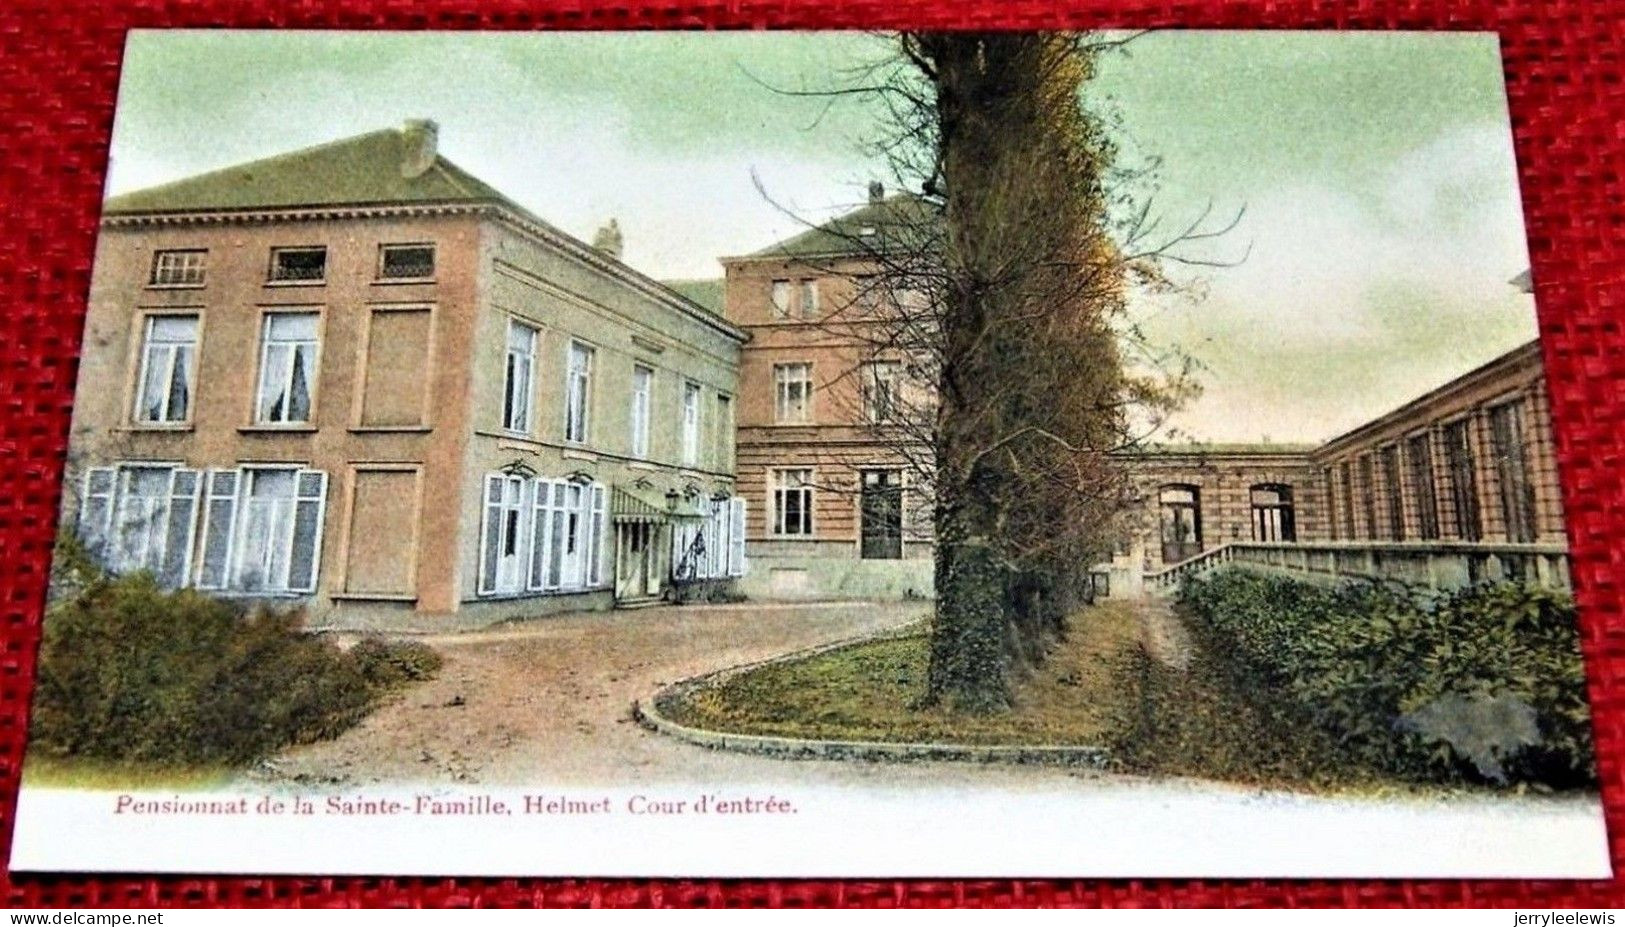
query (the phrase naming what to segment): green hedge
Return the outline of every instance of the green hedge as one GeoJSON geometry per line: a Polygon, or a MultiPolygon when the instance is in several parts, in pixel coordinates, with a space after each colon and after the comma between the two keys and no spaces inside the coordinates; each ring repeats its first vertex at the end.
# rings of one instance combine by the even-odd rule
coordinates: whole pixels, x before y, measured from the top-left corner
{"type": "Polygon", "coordinates": [[[1411,780],[1538,783],[1557,788],[1586,786],[1596,782],[1590,720],[1573,604],[1562,594],[1515,584],[1483,585],[1448,593],[1362,581],[1322,584],[1232,567],[1185,581],[1177,603],[1232,668],[1271,697],[1283,697],[1359,759],[1411,780]]]}
{"type": "Polygon", "coordinates": [[[389,688],[434,673],[440,657],[421,645],[364,641],[347,652],[330,642],[301,632],[299,614],[246,610],[238,604],[189,590],[161,590],[148,573],[93,578],[49,608],[44,624],[30,746],[52,756],[158,764],[246,764],[284,746],[335,736],[360,720],[389,688]]]}

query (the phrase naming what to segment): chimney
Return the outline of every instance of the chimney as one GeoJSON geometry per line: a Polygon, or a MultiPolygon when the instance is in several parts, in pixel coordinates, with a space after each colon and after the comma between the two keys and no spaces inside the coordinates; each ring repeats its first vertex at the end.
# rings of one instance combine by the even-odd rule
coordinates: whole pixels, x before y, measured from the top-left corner
{"type": "Polygon", "coordinates": [[[592,247],[617,260],[621,258],[623,247],[623,237],[616,219],[611,218],[606,225],[599,228],[592,239],[592,247]]]}
{"type": "Polygon", "coordinates": [[[884,199],[884,187],[883,183],[878,181],[871,181],[868,186],[868,201],[870,205],[876,205],[881,203],[884,199]]]}
{"type": "Polygon", "coordinates": [[[401,131],[403,146],[401,164],[401,175],[409,179],[422,175],[433,165],[437,156],[437,145],[438,127],[436,122],[426,119],[411,119],[404,122],[401,131]]]}

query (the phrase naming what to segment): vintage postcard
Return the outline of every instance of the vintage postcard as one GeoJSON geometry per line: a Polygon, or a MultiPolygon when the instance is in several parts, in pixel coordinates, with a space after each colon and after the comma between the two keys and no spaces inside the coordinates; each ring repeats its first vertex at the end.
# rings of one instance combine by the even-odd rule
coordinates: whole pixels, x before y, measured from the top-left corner
{"type": "Polygon", "coordinates": [[[512,875],[1605,877],[1609,872],[1556,455],[1498,44],[1494,35],[1398,33],[514,34],[134,31],[128,41],[88,308],[12,865],[19,870],[512,875]]]}

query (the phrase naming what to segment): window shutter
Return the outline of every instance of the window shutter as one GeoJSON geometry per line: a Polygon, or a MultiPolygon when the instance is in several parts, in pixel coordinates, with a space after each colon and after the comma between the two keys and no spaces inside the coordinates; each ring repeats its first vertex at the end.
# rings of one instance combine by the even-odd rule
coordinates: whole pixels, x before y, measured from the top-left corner
{"type": "Polygon", "coordinates": [[[209,470],[206,475],[205,507],[203,517],[203,542],[201,563],[198,571],[197,586],[201,589],[225,589],[232,551],[240,477],[238,470],[209,470]]]}
{"type": "Polygon", "coordinates": [[[504,490],[503,476],[499,474],[487,474],[482,512],[482,528],[480,550],[480,570],[477,583],[477,594],[487,595],[495,592],[500,554],[498,549],[502,516],[502,501],[504,490]]]}
{"type": "Polygon", "coordinates": [[[550,521],[548,516],[550,501],[550,482],[539,478],[532,481],[531,499],[532,503],[530,558],[526,588],[530,591],[540,590],[545,587],[550,521]]]}
{"type": "Polygon", "coordinates": [[[742,497],[736,497],[730,500],[731,531],[730,540],[729,575],[737,577],[745,575],[746,571],[745,546],[745,529],[747,500],[742,497]]]}
{"type": "Polygon", "coordinates": [[[299,470],[296,477],[296,496],[293,534],[289,562],[288,591],[309,593],[315,591],[319,573],[327,481],[326,472],[312,470],[299,470]]]}
{"type": "Polygon", "coordinates": [[[594,587],[602,585],[603,579],[603,558],[605,507],[605,486],[595,483],[591,488],[592,500],[590,543],[588,554],[590,561],[590,585],[594,587]]]}
{"type": "Polygon", "coordinates": [[[165,529],[164,554],[159,575],[159,582],[166,587],[177,588],[188,584],[191,576],[192,558],[196,537],[197,517],[202,484],[200,473],[196,470],[177,468],[171,473],[171,485],[165,529]]]}
{"type": "Polygon", "coordinates": [[[117,478],[116,468],[96,467],[87,470],[84,479],[84,488],[77,527],[79,536],[94,559],[105,564],[105,555],[110,537],[112,514],[114,510],[117,478]]]}

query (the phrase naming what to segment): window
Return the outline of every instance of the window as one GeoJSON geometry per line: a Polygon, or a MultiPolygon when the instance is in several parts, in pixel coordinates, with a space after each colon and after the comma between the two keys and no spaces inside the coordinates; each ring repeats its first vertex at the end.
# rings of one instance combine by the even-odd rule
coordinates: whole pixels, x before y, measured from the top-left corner
{"type": "Polygon", "coordinates": [[[701,520],[685,519],[673,525],[671,559],[673,577],[681,582],[743,575],[745,570],[744,553],[744,533],[745,501],[736,497],[710,498],[702,504],[706,516],[701,520]]]}
{"type": "Polygon", "coordinates": [[[772,508],[773,516],[772,520],[773,532],[778,535],[797,536],[811,535],[813,531],[813,472],[809,469],[781,469],[773,471],[772,508]]]}
{"type": "Polygon", "coordinates": [[[1169,484],[1160,488],[1158,496],[1161,545],[1164,565],[1178,563],[1195,556],[1202,551],[1202,527],[1199,488],[1193,485],[1181,484],[1169,484]]]}
{"type": "Polygon", "coordinates": [[[819,291],[816,280],[803,280],[800,284],[800,312],[803,319],[814,319],[819,317],[819,291]]]}
{"type": "Polygon", "coordinates": [[[899,387],[901,375],[901,364],[888,361],[866,363],[863,372],[861,385],[865,418],[869,423],[884,423],[896,421],[899,413],[899,387]]]}
{"type": "Polygon", "coordinates": [[[894,470],[862,470],[860,474],[860,557],[864,559],[898,559],[902,557],[902,487],[901,472],[894,470]]]}
{"type": "Polygon", "coordinates": [[[296,594],[313,592],[317,583],[324,517],[327,477],[322,471],[283,467],[246,467],[208,471],[202,520],[203,545],[197,583],[200,588],[264,594],[296,594]]]}
{"type": "Polygon", "coordinates": [[[1468,421],[1462,420],[1446,425],[1443,434],[1447,466],[1450,479],[1450,495],[1455,514],[1457,538],[1468,541],[1479,541],[1482,536],[1482,524],[1478,498],[1476,473],[1468,421]]]}
{"type": "Polygon", "coordinates": [[[153,315],[146,318],[135,420],[142,423],[178,423],[186,421],[189,415],[198,326],[198,315],[153,315]]]}
{"type": "Polygon", "coordinates": [[[698,464],[699,452],[701,386],[691,382],[684,382],[681,413],[682,435],[682,464],[690,466],[698,464]]]}
{"type": "Polygon", "coordinates": [[[1254,541],[1272,543],[1296,541],[1292,487],[1281,484],[1259,484],[1251,487],[1249,492],[1252,517],[1252,536],[1254,541]]]}
{"type": "Polygon", "coordinates": [[[207,251],[203,249],[185,249],[181,250],[161,250],[155,252],[150,278],[150,285],[157,287],[202,287],[205,281],[207,251]]]}
{"type": "Polygon", "coordinates": [[[579,342],[570,342],[567,368],[565,440],[580,444],[588,441],[593,349],[579,342]]]}
{"type": "Polygon", "coordinates": [[[1533,543],[1537,535],[1533,484],[1530,480],[1523,431],[1522,406],[1515,401],[1489,409],[1491,431],[1500,495],[1500,502],[1507,541],[1515,543],[1533,543]]]}
{"type": "Polygon", "coordinates": [[[503,429],[517,432],[529,432],[531,425],[530,416],[532,393],[532,378],[538,329],[510,318],[508,329],[504,387],[503,429]]]}
{"type": "Polygon", "coordinates": [[[1341,539],[1337,508],[1337,488],[1333,467],[1327,466],[1322,468],[1321,477],[1325,489],[1327,504],[1327,520],[1330,539],[1334,541],[1341,539]]]}
{"type": "Polygon", "coordinates": [[[716,397],[716,404],[714,446],[714,469],[726,472],[733,471],[733,456],[731,444],[733,432],[733,409],[731,396],[719,393],[716,397]]]}
{"type": "Polygon", "coordinates": [[[318,247],[272,248],[270,269],[268,277],[271,282],[321,282],[325,279],[326,257],[326,247],[318,247]]]}
{"type": "Polygon", "coordinates": [[[774,319],[788,319],[790,314],[791,286],[789,280],[773,280],[771,286],[772,315],[774,319]]]}
{"type": "Polygon", "coordinates": [[[1400,453],[1398,445],[1390,445],[1380,450],[1383,479],[1387,502],[1387,520],[1390,539],[1402,542],[1406,536],[1403,496],[1401,480],[1400,453]]]}
{"type": "Polygon", "coordinates": [[[390,280],[424,280],[433,278],[435,271],[435,247],[431,244],[386,244],[380,246],[379,278],[390,280]]]}
{"type": "Polygon", "coordinates": [[[172,588],[186,585],[190,574],[195,535],[200,477],[199,472],[166,464],[132,464],[115,467],[90,468],[86,473],[77,528],[91,556],[113,573],[150,571],[161,585],[172,588]]]}
{"type": "Polygon", "coordinates": [[[1355,521],[1354,507],[1355,491],[1351,464],[1345,460],[1339,466],[1340,497],[1342,513],[1343,532],[1346,539],[1353,540],[1358,537],[1358,531],[1355,521]]]}
{"type": "Polygon", "coordinates": [[[481,540],[479,595],[514,595],[529,592],[575,591],[602,586],[605,568],[603,550],[606,527],[606,488],[601,484],[497,474],[487,474],[481,540]]]}
{"type": "Polygon", "coordinates": [[[639,365],[633,368],[633,378],[631,412],[631,452],[634,457],[646,459],[649,455],[650,414],[654,373],[652,369],[639,365]]]}
{"type": "Polygon", "coordinates": [[[1360,492],[1363,508],[1365,539],[1374,540],[1378,538],[1375,493],[1375,471],[1373,459],[1369,453],[1359,459],[1360,492]]]}
{"type": "Polygon", "coordinates": [[[478,591],[485,595],[514,594],[523,589],[524,537],[526,500],[530,481],[523,477],[489,473],[486,478],[478,591]]]}
{"type": "Polygon", "coordinates": [[[257,422],[264,424],[296,424],[310,421],[315,384],[319,315],[315,313],[279,313],[266,314],[262,336],[261,369],[257,406],[257,422]]]}
{"type": "Polygon", "coordinates": [[[780,423],[804,423],[809,421],[812,389],[811,374],[811,364],[804,363],[774,365],[776,404],[776,421],[780,423]]]}
{"type": "Polygon", "coordinates": [[[1409,438],[1406,445],[1406,455],[1410,480],[1413,491],[1417,521],[1418,537],[1423,540],[1434,540],[1440,538],[1437,495],[1434,483],[1430,437],[1426,432],[1409,438]]]}

